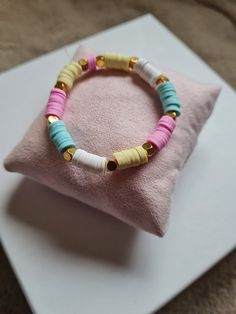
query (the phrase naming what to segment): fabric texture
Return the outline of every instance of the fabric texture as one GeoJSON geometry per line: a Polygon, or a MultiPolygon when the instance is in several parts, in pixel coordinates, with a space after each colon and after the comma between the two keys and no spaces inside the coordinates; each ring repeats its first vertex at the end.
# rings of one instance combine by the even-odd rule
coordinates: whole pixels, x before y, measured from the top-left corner
{"type": "MultiPolygon", "coordinates": [[[[171,196],[177,175],[197,143],[197,137],[204,124],[211,113],[221,88],[216,86],[200,84],[171,71],[163,69],[163,73],[168,76],[175,86],[181,102],[181,115],[177,120],[177,126],[167,146],[146,164],[138,167],[112,173],[108,173],[104,176],[99,176],[65,162],[57,152],[49,138],[43,113],[41,112],[30,127],[22,140],[13,150],[5,160],[5,166],[7,170],[22,173],[42,183],[63,194],[70,196],[99,209],[131,225],[160,236],[164,235],[167,229],[171,196]]],[[[76,83],[68,97],[63,120],[64,120],[77,146],[90,152],[102,156],[111,156],[113,152],[143,144],[162,114],[160,102],[154,90],[135,74],[128,74],[118,71],[109,70],[87,75],[76,83]]],[[[75,54],[75,60],[85,56],[88,50],[81,46],[75,54]]]]}

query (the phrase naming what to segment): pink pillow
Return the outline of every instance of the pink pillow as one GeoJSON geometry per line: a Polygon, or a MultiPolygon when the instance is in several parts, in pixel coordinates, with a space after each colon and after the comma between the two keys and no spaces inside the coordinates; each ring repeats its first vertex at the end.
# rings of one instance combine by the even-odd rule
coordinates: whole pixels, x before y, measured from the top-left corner
{"type": "MultiPolygon", "coordinates": [[[[64,161],[50,141],[43,112],[38,115],[21,141],[5,159],[5,168],[10,171],[19,172],[65,195],[70,196],[107,213],[133,226],[141,228],[156,235],[163,236],[166,231],[169,215],[170,200],[177,175],[191,153],[196,144],[198,135],[204,124],[211,113],[220,91],[219,87],[197,83],[169,70],[164,70],[163,73],[167,75],[174,84],[181,102],[181,115],[177,120],[177,125],[168,144],[161,152],[150,159],[149,163],[138,167],[115,172],[100,176],[74,166],[64,161]]],[[[95,74],[89,74],[74,86],[67,100],[64,121],[76,144],[89,152],[104,156],[111,156],[113,152],[141,145],[152,131],[161,114],[161,107],[160,102],[154,90],[135,74],[128,75],[118,71],[102,71],[95,74]]],[[[76,60],[86,55],[86,48],[80,47],[75,55],[76,60]]],[[[41,104],[43,109],[45,104],[41,104]]]]}

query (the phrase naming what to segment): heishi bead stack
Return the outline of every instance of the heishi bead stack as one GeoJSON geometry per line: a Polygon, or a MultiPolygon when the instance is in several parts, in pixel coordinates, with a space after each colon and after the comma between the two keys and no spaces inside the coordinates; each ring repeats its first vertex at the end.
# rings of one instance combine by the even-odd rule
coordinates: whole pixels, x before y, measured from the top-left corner
{"type": "Polygon", "coordinates": [[[120,170],[141,165],[147,163],[150,157],[161,150],[168,142],[176,125],[176,119],[180,114],[180,103],[173,85],[166,76],[165,76],[154,66],[146,59],[112,53],[104,53],[106,54],[96,56],[91,53],[78,61],[74,61],[64,66],[58,76],[55,86],[51,91],[47,104],[45,114],[47,121],[49,135],[57,150],[63,155],[64,159],[81,168],[87,169],[98,174],[104,174],[108,171],[120,170]],[[122,70],[128,72],[132,71],[136,73],[153,88],[156,90],[161,102],[164,115],[159,120],[152,134],[148,136],[146,141],[143,145],[113,153],[111,160],[88,152],[80,148],[77,148],[64,123],[62,120],[67,95],[73,86],[75,81],[84,73],[89,72],[94,72],[100,69],[111,69],[122,70]]]}

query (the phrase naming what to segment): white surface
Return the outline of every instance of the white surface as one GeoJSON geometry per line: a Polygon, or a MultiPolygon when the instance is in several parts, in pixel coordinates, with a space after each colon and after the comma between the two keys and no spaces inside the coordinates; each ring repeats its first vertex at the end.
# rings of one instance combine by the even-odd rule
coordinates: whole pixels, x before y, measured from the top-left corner
{"type": "MultiPolygon", "coordinates": [[[[179,178],[174,195],[169,231],[164,239],[133,229],[109,217],[73,200],[65,198],[16,174],[10,174],[1,169],[1,218],[0,223],[1,239],[18,278],[35,313],[48,314],[100,313],[105,314],[147,314],[159,308],[212,266],[235,246],[236,213],[235,208],[235,184],[236,162],[235,134],[236,98],[232,89],[194,54],[156,20],[150,14],[142,17],[81,41],[98,50],[111,50],[143,56],[151,61],[156,60],[161,64],[182,72],[193,78],[223,85],[223,91],[217,103],[215,111],[200,136],[198,145],[179,178]]],[[[36,114],[45,104],[49,89],[54,82],[59,68],[69,60],[63,49],[60,49],[0,75],[1,103],[1,159],[17,143],[36,114]]],[[[77,44],[67,47],[68,52],[72,55],[77,44]]]]}

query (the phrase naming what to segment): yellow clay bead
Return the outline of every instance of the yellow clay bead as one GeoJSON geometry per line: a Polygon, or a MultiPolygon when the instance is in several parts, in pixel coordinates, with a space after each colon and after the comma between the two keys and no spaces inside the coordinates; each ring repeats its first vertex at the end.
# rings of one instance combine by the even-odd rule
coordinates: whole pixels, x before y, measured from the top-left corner
{"type": "Polygon", "coordinates": [[[87,71],[88,69],[88,64],[87,60],[83,58],[84,59],[80,59],[79,62],[79,64],[81,67],[83,71],[87,71]]]}
{"type": "Polygon", "coordinates": [[[129,149],[124,150],[113,153],[113,157],[115,160],[117,164],[118,169],[121,170],[133,167],[135,167],[148,162],[148,154],[146,150],[141,146],[136,146],[136,147],[129,149]]]}
{"type": "Polygon", "coordinates": [[[148,142],[145,143],[141,146],[147,151],[148,157],[150,157],[154,155],[157,151],[157,149],[152,143],[148,142]]]}
{"type": "Polygon", "coordinates": [[[63,158],[67,161],[71,161],[73,157],[74,152],[75,154],[76,148],[72,147],[67,149],[66,150],[63,154],[63,158]]]}
{"type": "Polygon", "coordinates": [[[66,64],[60,72],[56,81],[63,82],[67,88],[68,92],[72,87],[73,85],[75,80],[79,78],[83,71],[82,68],[78,62],[79,61],[73,61],[68,64],[66,64]]]}
{"type": "Polygon", "coordinates": [[[101,67],[100,68],[104,67],[105,63],[105,59],[104,56],[97,56],[96,59],[96,63],[97,67],[101,67]]]}

